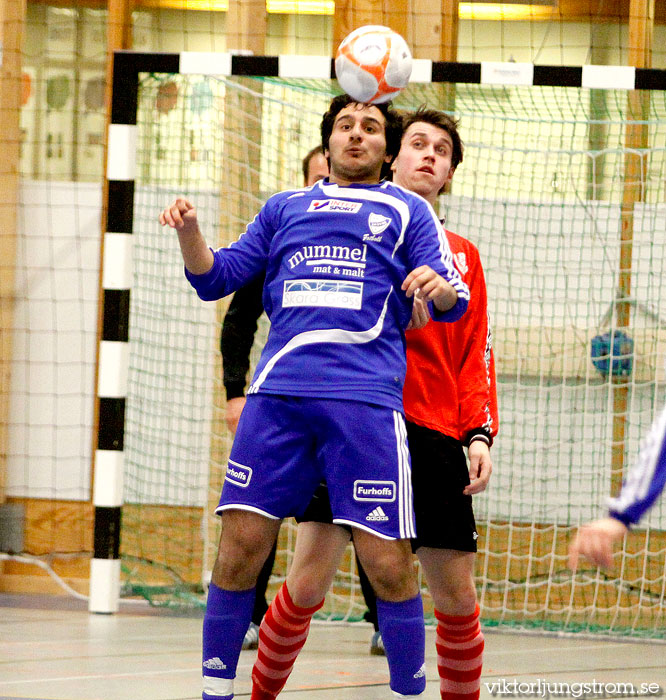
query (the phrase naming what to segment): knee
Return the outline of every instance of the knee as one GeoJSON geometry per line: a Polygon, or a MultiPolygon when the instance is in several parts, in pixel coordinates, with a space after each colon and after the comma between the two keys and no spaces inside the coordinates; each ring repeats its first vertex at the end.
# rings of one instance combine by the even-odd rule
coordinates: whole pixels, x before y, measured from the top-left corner
{"type": "Polygon", "coordinates": [[[255,563],[257,552],[250,549],[242,543],[237,542],[238,546],[218,550],[218,555],[213,569],[212,580],[218,586],[226,590],[247,590],[255,586],[262,563],[260,560],[255,563]]]}
{"type": "Polygon", "coordinates": [[[316,566],[306,570],[292,571],[288,574],[286,581],[288,591],[292,600],[298,607],[309,608],[319,604],[325,596],[330,584],[328,578],[325,579],[319,575],[316,566]]]}
{"type": "Polygon", "coordinates": [[[412,561],[388,556],[383,556],[366,563],[364,562],[366,573],[377,596],[384,600],[392,602],[399,602],[415,597],[419,591],[412,561]]]}
{"type": "Polygon", "coordinates": [[[256,537],[240,529],[224,528],[222,534],[212,575],[212,580],[217,586],[227,590],[241,591],[250,589],[255,586],[260,571],[268,555],[272,542],[269,537],[256,537]]]}
{"type": "Polygon", "coordinates": [[[451,615],[470,615],[474,612],[477,602],[476,588],[473,579],[462,578],[457,580],[450,580],[441,582],[437,585],[433,586],[429,580],[428,584],[435,607],[440,613],[451,615]]]}

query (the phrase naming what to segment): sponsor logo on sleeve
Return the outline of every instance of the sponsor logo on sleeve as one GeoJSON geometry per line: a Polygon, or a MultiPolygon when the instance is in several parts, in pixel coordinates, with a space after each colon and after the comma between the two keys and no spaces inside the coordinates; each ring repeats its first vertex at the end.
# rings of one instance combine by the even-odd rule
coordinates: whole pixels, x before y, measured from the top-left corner
{"type": "Polygon", "coordinates": [[[231,460],[229,460],[226,473],[226,480],[240,487],[246,487],[249,485],[252,475],[252,468],[240,464],[231,460]]]}
{"type": "Polygon", "coordinates": [[[298,280],[284,280],[282,307],[323,307],[353,309],[357,310],[362,308],[363,282],[328,280],[302,279],[298,280]]]}
{"type": "Polygon", "coordinates": [[[355,480],[354,485],[354,500],[359,501],[386,502],[393,502],[396,498],[396,482],[389,481],[355,480]]]}
{"type": "Polygon", "coordinates": [[[331,212],[355,214],[362,208],[362,202],[355,202],[333,199],[326,199],[324,200],[313,200],[310,204],[307,210],[309,212],[331,212]]]}

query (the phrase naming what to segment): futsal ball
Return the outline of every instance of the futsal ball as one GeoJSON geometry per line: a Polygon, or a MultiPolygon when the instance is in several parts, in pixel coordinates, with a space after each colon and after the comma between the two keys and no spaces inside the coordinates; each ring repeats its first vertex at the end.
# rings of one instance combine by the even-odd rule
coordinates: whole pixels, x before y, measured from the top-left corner
{"type": "Polygon", "coordinates": [[[412,58],[410,50],[402,36],[385,26],[367,25],[354,30],[340,43],[335,60],[335,71],[338,82],[343,91],[355,100],[364,103],[384,103],[396,97],[401,90],[407,86],[412,70],[412,58]]]}
{"type": "Polygon", "coordinates": [[[591,357],[593,365],[602,375],[606,376],[610,374],[614,376],[630,376],[633,368],[634,348],[634,342],[632,338],[621,330],[616,330],[595,336],[591,342],[591,357]]]}

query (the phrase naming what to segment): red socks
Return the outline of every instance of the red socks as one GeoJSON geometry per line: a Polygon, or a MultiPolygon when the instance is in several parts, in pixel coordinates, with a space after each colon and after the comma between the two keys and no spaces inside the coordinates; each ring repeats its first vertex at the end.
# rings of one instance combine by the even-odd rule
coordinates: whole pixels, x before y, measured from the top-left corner
{"type": "Polygon", "coordinates": [[[324,600],[312,608],[301,608],[294,604],[284,583],[281,587],[260,624],[258,656],[252,671],[252,691],[251,700],[273,700],[283,688],[292,670],[297,657],[307,638],[311,620],[314,613],[322,607],[324,600]]]}
{"type": "Polygon", "coordinates": [[[484,644],[484,640],[479,621],[480,609],[478,603],[473,614],[466,616],[443,615],[435,609],[435,615],[438,622],[436,633],[437,662],[440,679],[441,700],[479,700],[484,644]]]}

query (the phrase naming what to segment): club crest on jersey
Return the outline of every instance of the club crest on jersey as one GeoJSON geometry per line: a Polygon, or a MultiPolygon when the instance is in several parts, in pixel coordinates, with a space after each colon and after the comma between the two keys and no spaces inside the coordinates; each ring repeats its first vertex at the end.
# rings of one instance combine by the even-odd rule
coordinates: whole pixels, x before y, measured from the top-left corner
{"type": "Polygon", "coordinates": [[[229,460],[226,473],[226,480],[238,486],[245,487],[249,485],[252,475],[252,469],[239,463],[229,460]]]}
{"type": "Polygon", "coordinates": [[[385,231],[391,222],[391,218],[371,212],[368,218],[368,225],[373,236],[378,236],[385,231]]]}
{"type": "Polygon", "coordinates": [[[466,254],[463,252],[459,252],[453,255],[455,264],[461,274],[461,275],[465,275],[468,271],[468,267],[466,258],[466,254]]]}
{"type": "Polygon", "coordinates": [[[396,498],[396,482],[389,481],[355,480],[354,485],[354,500],[359,501],[388,502],[393,502],[396,498]]]}
{"type": "Polygon", "coordinates": [[[355,214],[362,208],[362,202],[352,202],[343,200],[331,199],[327,199],[325,200],[313,200],[310,204],[307,210],[309,212],[333,212],[355,214]]]}

